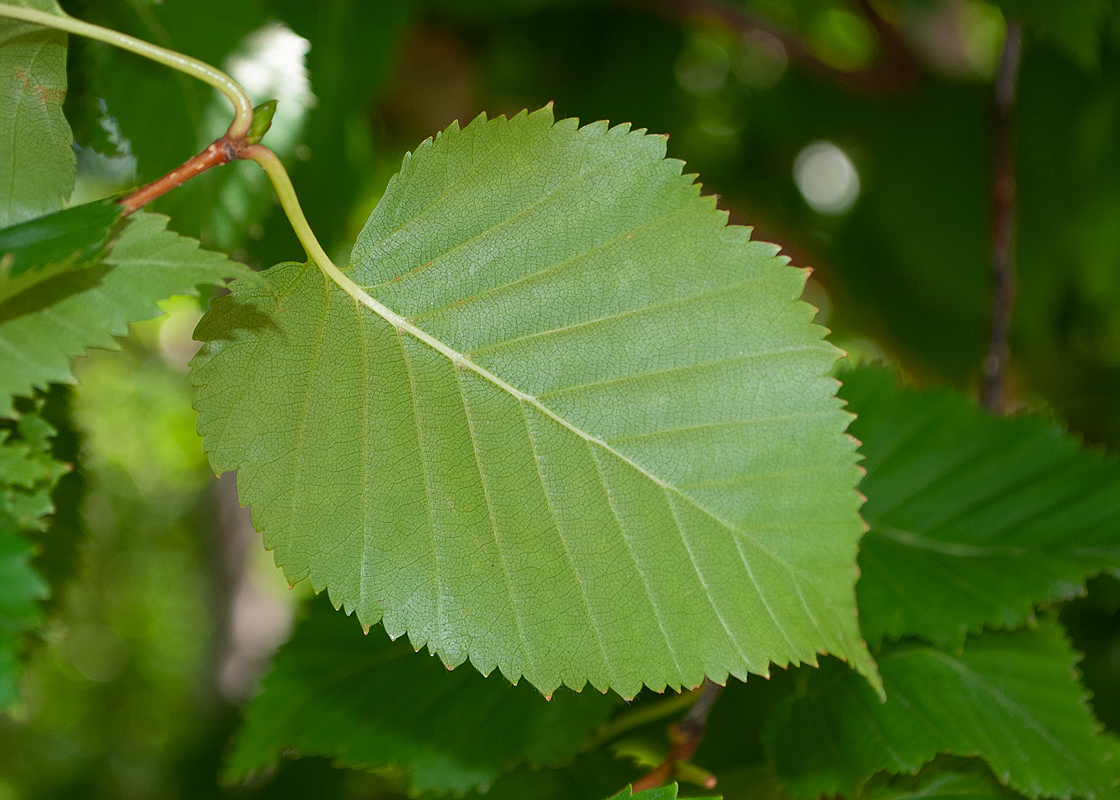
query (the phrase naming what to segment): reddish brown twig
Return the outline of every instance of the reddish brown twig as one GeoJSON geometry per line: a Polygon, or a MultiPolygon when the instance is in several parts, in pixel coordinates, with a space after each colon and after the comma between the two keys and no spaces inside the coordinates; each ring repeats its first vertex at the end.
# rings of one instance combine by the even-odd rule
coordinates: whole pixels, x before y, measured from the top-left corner
{"type": "Polygon", "coordinates": [[[819,59],[799,36],[740,5],[718,0],[631,0],[632,5],[679,19],[707,19],[716,21],[744,34],[760,30],[777,39],[783,46],[789,59],[815,74],[850,90],[866,94],[888,94],[900,92],[915,85],[923,72],[922,67],[895,27],[876,13],[870,3],[861,1],[861,7],[879,37],[881,48],[880,58],[865,68],[851,71],[840,70],[819,59]]]}
{"type": "Polygon", "coordinates": [[[1002,411],[1005,405],[1006,379],[1010,352],[1009,339],[1016,292],[1015,257],[1016,196],[1013,123],[1014,107],[1022,45],[1022,30],[1019,24],[1009,21],[994,86],[993,101],[993,175],[991,205],[991,258],[993,278],[993,296],[989,348],[983,363],[984,384],[983,401],[985,406],[994,411],[1002,411]]]}
{"type": "Polygon", "coordinates": [[[239,158],[244,148],[248,146],[246,139],[232,140],[223,135],[204,150],[170,172],[126,196],[118,202],[124,208],[123,215],[128,215],[194,177],[214,167],[223,165],[239,158]]]}
{"type": "MultiPolygon", "coordinates": [[[[649,773],[633,783],[632,790],[636,792],[660,786],[672,778],[677,771],[678,765],[688,763],[705,737],[707,720],[712,707],[724,687],[706,679],[703,684],[699,698],[679,724],[670,725],[669,732],[671,747],[666,759],[649,773]]],[[[704,782],[705,788],[714,788],[716,781],[714,777],[710,777],[704,782]]]]}

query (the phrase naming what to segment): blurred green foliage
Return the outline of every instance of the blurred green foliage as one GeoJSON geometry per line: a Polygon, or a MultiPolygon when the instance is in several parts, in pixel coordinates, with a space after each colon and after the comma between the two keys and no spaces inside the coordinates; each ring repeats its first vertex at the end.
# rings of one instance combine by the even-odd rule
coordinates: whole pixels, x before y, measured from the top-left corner
{"type": "MultiPolygon", "coordinates": [[[[739,223],[755,225],[758,238],[780,243],[796,265],[815,269],[807,294],[840,345],[856,355],[886,356],[916,381],[977,391],[990,311],[991,84],[1008,16],[1023,22],[1027,33],[1016,111],[1019,295],[1011,340],[1014,405],[1050,413],[1089,442],[1114,453],[1120,448],[1120,5],[1114,0],[870,0],[716,0],[712,3],[585,0],[330,0],[315,4],[289,0],[71,0],[67,11],[229,67],[253,32],[279,22],[306,42],[273,55],[280,75],[303,75],[314,98],[274,127],[310,221],[329,251],[345,254],[404,152],[452,121],[555,104],[557,115],[624,122],[669,135],[670,155],[684,159],[739,223]],[[916,68],[898,87],[877,80],[895,45],[900,43],[916,68]],[[750,15],[693,12],[721,4],[750,15]],[[887,42],[869,9],[900,37],[887,42]],[[767,24],[733,26],[753,14],[767,24]]],[[[51,392],[42,414],[56,429],[55,458],[81,465],[54,489],[57,516],[41,540],[37,565],[52,587],[47,633],[32,650],[22,709],[0,720],[0,798],[394,797],[407,787],[400,774],[348,772],[316,758],[286,763],[250,787],[220,787],[217,780],[242,699],[222,687],[221,670],[234,624],[235,589],[221,545],[233,530],[196,438],[184,366],[197,307],[192,299],[165,321],[143,324],[120,353],[95,355],[81,365],[79,387],[51,392]]],[[[79,186],[98,196],[157,176],[189,157],[222,131],[225,110],[207,89],[138,58],[72,38],[66,114],[78,137],[79,186]]],[[[238,166],[208,175],[161,201],[175,228],[261,267],[302,254],[264,185],[238,166]]],[[[729,687],[710,718],[711,734],[695,758],[718,775],[726,798],[778,798],[774,776],[757,767],[768,687],[808,680],[802,670],[729,687]]],[[[1120,731],[1120,583],[1098,577],[1085,597],[1061,608],[1101,720],[1120,731]]],[[[499,780],[485,797],[601,798],[643,770],[598,754],[546,775],[523,769],[499,780]]],[[[639,753],[664,741],[665,719],[655,718],[628,731],[624,749],[639,753]]],[[[659,701],[643,695],[635,711],[659,701]]],[[[278,579],[258,564],[264,583],[278,579]]]]}

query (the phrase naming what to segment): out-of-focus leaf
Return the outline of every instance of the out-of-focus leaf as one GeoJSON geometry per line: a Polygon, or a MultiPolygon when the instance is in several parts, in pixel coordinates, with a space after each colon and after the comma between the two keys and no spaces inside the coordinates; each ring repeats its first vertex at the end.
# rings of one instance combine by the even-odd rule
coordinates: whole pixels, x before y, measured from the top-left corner
{"type": "MultiPolygon", "coordinates": [[[[0,227],[6,227],[59,209],[73,188],[75,160],[71,147],[72,135],[61,109],[66,93],[66,34],[19,20],[0,19],[0,72],[6,82],[0,100],[0,140],[12,149],[0,162],[0,227]]],[[[55,0],[6,0],[9,4],[58,13],[55,0]]]]}
{"type": "Polygon", "coordinates": [[[1064,0],[1060,3],[1055,3],[1050,0],[997,0],[1007,17],[1022,23],[1031,34],[1054,45],[1085,70],[1095,70],[1099,65],[1106,23],[1111,7],[1109,0],[1064,0]]]}
{"type": "Polygon", "coordinates": [[[1103,569],[1120,570],[1120,462],[1087,450],[1051,422],[1039,417],[995,418],[961,395],[943,391],[916,392],[900,390],[895,373],[882,369],[862,369],[844,374],[841,395],[858,416],[850,430],[862,444],[867,474],[860,486],[868,498],[862,512],[871,529],[861,542],[858,592],[862,634],[875,646],[883,639],[915,634],[945,647],[959,647],[967,635],[988,627],[1015,627],[1032,619],[1035,605],[1081,594],[1085,580],[1103,569]]]}
{"type": "Polygon", "coordinates": [[[429,0],[429,4],[442,14],[465,21],[489,21],[515,15],[526,15],[557,6],[568,7],[591,6],[602,4],[604,0],[429,0]]]}
{"type": "Polygon", "coordinates": [[[31,566],[33,547],[23,534],[45,529],[44,517],[52,512],[50,492],[68,467],[51,457],[49,439],[55,431],[36,414],[25,414],[13,425],[9,423],[0,428],[0,710],[9,707],[17,700],[18,654],[20,635],[36,626],[40,620],[39,601],[49,596],[48,585],[31,566]]]}
{"type": "Polygon", "coordinates": [[[92,347],[115,348],[114,337],[126,335],[129,323],[161,315],[156,302],[176,294],[190,294],[201,284],[219,285],[233,276],[258,282],[257,274],[220,254],[199,249],[197,242],[166,230],[167,218],[158,215],[138,213],[128,220],[102,260],[86,269],[68,271],[40,284],[0,305],[0,416],[12,415],[12,395],[29,396],[36,387],[42,389],[52,382],[73,383],[70,360],[92,347]]]}
{"type": "Polygon", "coordinates": [[[109,201],[86,204],[37,218],[0,230],[0,305],[21,292],[70,270],[88,266],[96,260],[108,242],[110,229],[119,218],[121,209],[116,203],[109,201]]]}
{"type": "Polygon", "coordinates": [[[82,566],[81,547],[89,538],[84,505],[89,488],[88,479],[81,460],[85,436],[72,416],[73,386],[52,383],[43,400],[39,415],[56,431],[51,438],[51,453],[56,460],[74,466],[59,479],[51,492],[51,502],[54,509],[49,526],[29,536],[35,547],[34,568],[49,585],[49,597],[40,604],[47,616],[58,610],[65,600],[65,589],[78,575],[82,566]]]}
{"type": "Polygon", "coordinates": [[[943,756],[924,766],[917,774],[899,776],[882,773],[871,780],[861,795],[861,800],[1012,800],[1020,796],[998,783],[983,761],[976,759],[965,759],[943,756]]]}
{"type": "Polygon", "coordinates": [[[411,790],[460,793],[491,784],[499,775],[525,761],[534,766],[556,764],[572,757],[585,740],[612,713],[618,698],[589,692],[561,691],[548,702],[528,684],[513,687],[496,676],[488,679],[471,670],[448,671],[437,659],[417,653],[403,639],[392,643],[381,633],[365,637],[356,621],[332,609],[324,600],[313,604],[291,640],[275,658],[262,693],[252,701],[225,774],[238,780],[275,762],[283,752],[331,757],[339,765],[372,769],[395,767],[407,771],[411,790]]]}
{"type": "Polygon", "coordinates": [[[615,758],[602,749],[594,753],[578,757],[570,765],[548,769],[534,769],[523,766],[501,777],[488,790],[467,793],[466,800],[557,800],[603,800],[638,778],[643,772],[630,762],[615,758]]]}
{"type": "MultiPolygon", "coordinates": [[[[617,794],[610,798],[610,800],[677,800],[678,796],[678,784],[674,783],[646,790],[634,793],[630,785],[617,794]]],[[[721,800],[716,797],[709,797],[708,800],[721,800]]]]}
{"type": "Polygon", "coordinates": [[[240,496],[291,581],[306,578],[364,621],[428,647],[452,667],[469,658],[486,675],[497,666],[511,681],[523,676],[548,695],[558,686],[610,688],[632,698],[644,684],[656,690],[768,671],[770,663],[815,662],[818,651],[841,655],[874,682],[874,666],[855,627],[854,544],[862,532],[851,487],[858,470],[828,370],[836,353],[799,299],[805,274],[785,266],[772,245],[751,242],[665,153],[664,138],[601,123],[554,122],[549,109],[450,129],[409,156],[359,237],[349,271],[358,300],[327,281],[314,264],[277,266],[267,274],[284,301],[279,315],[266,295],[240,286],[219,301],[197,329],[204,346],[192,364],[200,431],[216,472],[238,469],[240,496]]]}
{"type": "Polygon", "coordinates": [[[888,700],[882,704],[865,683],[833,661],[809,677],[806,689],[777,707],[767,728],[768,753],[790,791],[798,797],[856,796],[866,781],[880,769],[893,773],[915,772],[938,753],[983,757],[999,781],[1032,798],[1076,796],[1089,799],[1108,797],[1115,791],[1114,742],[1092,715],[1075,667],[1078,656],[1070,648],[1058,623],[1043,619],[1035,630],[987,633],[969,640],[959,654],[912,642],[887,648],[877,657],[888,700]]]}

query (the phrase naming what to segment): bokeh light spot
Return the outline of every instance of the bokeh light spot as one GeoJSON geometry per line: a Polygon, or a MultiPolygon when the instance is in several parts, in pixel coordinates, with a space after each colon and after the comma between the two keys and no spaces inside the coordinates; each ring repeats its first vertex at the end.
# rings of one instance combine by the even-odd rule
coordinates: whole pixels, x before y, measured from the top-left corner
{"type": "Polygon", "coordinates": [[[823,215],[836,216],[848,211],[857,200],[860,192],[860,182],[858,173],[849,157],[836,145],[827,141],[815,141],[806,146],[795,159],[793,173],[796,184],[805,200],[813,210],[823,215]]]}

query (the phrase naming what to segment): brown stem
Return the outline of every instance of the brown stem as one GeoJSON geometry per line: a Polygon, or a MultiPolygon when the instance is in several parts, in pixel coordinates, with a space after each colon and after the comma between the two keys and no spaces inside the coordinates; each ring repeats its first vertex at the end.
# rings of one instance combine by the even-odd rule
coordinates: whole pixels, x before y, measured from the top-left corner
{"type": "Polygon", "coordinates": [[[785,49],[789,59],[816,74],[853,91],[868,94],[892,94],[911,88],[921,76],[921,66],[894,26],[876,13],[869,2],[860,2],[869,22],[879,36],[882,52],[878,60],[867,68],[851,71],[838,70],[816,57],[800,37],[743,6],[719,0],[631,0],[632,4],[644,9],[651,9],[677,19],[709,19],[717,21],[743,34],[760,30],[776,38],[785,49]]]}
{"type": "Polygon", "coordinates": [[[866,76],[873,82],[868,88],[877,88],[884,93],[899,92],[911,88],[918,83],[924,71],[923,66],[897,26],[881,16],[870,0],[859,0],[858,4],[878,37],[881,51],[879,60],[874,68],[865,71],[866,76]]]}
{"type": "Polygon", "coordinates": [[[124,197],[118,202],[123,208],[123,215],[128,215],[194,177],[214,167],[223,165],[239,158],[247,143],[244,139],[232,140],[223,135],[204,150],[170,172],[124,197]]]}
{"type": "MultiPolygon", "coordinates": [[[[662,785],[668,781],[676,772],[678,764],[689,761],[705,737],[707,720],[712,707],[724,687],[705,678],[699,698],[680,723],[670,726],[669,731],[671,746],[666,759],[649,773],[633,783],[632,789],[635,793],[662,785]]],[[[715,788],[715,778],[711,776],[705,784],[705,788],[715,788]]]]}
{"type": "Polygon", "coordinates": [[[993,101],[993,177],[991,203],[991,259],[994,285],[989,346],[983,365],[984,380],[983,401],[985,406],[994,411],[1003,411],[1006,401],[1006,384],[1009,355],[1009,337],[1016,293],[1015,256],[1016,195],[1013,130],[1014,108],[1022,46],[1022,29],[1018,23],[1009,21],[994,86],[993,101]]]}

